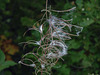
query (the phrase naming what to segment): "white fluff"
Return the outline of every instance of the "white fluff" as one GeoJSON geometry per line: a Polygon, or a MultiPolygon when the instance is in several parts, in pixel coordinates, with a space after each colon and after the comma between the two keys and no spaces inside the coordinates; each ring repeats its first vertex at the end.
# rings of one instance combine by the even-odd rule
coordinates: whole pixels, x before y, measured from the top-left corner
{"type": "Polygon", "coordinates": [[[62,50],[59,50],[58,53],[57,57],[59,57],[63,56],[67,54],[67,51],[68,47],[63,43],[59,41],[55,40],[54,40],[49,44],[52,46],[58,46],[62,48],[62,50]]]}
{"type": "Polygon", "coordinates": [[[29,66],[33,67],[37,66],[35,64],[30,64],[29,66]]]}
{"type": "Polygon", "coordinates": [[[43,26],[41,24],[39,31],[40,29],[40,33],[43,33],[43,26]]]}

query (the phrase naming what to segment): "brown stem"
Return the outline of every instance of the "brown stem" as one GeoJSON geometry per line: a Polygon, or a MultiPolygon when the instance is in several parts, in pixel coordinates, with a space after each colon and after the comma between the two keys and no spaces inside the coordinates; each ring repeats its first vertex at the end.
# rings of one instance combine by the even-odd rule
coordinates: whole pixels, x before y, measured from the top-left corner
{"type": "Polygon", "coordinates": [[[47,8],[48,0],[46,0],[46,20],[47,18],[47,8]]]}

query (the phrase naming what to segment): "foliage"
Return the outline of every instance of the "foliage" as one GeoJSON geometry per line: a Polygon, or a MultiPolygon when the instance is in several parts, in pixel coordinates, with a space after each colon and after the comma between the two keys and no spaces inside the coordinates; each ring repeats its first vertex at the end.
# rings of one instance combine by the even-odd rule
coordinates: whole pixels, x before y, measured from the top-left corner
{"type": "Polygon", "coordinates": [[[2,49],[6,56],[6,60],[12,60],[11,54],[12,55],[13,55],[19,51],[19,50],[18,46],[17,46],[13,44],[12,43],[12,39],[9,39],[9,40],[3,35],[1,35],[0,38],[0,48],[2,49]]]}
{"type": "MultiPolygon", "coordinates": [[[[64,61],[59,61],[58,67],[59,65],[62,67],[58,68],[53,68],[52,71],[54,75],[93,75],[99,75],[100,73],[100,4],[100,0],[49,0],[49,5],[51,5],[53,9],[63,10],[64,9],[68,9],[73,7],[76,6],[76,11],[62,14],[58,13],[55,13],[55,15],[59,16],[67,20],[70,19],[74,19],[70,22],[73,24],[78,25],[84,27],[82,32],[79,37],[71,37],[74,39],[66,42],[69,47],[68,51],[68,55],[67,55],[63,57],[64,61]],[[64,16],[61,16],[62,15],[64,16]]],[[[7,39],[8,41],[10,37],[13,41],[12,44],[17,44],[21,42],[26,42],[24,41],[39,39],[38,34],[36,37],[32,37],[37,34],[36,33],[35,31],[30,31],[25,34],[27,35],[23,37],[24,32],[36,22],[43,14],[40,10],[44,8],[45,8],[45,0],[5,0],[0,0],[0,35],[3,35],[8,38],[7,39]]],[[[23,75],[23,73],[27,75],[32,75],[33,69],[33,68],[26,67],[21,65],[10,68],[6,70],[9,71],[9,69],[16,75],[23,75]]],[[[21,45],[20,51],[15,57],[11,57],[16,61],[17,61],[20,59],[21,55],[32,50],[33,45],[28,45],[24,51],[22,51],[22,47],[21,45]]],[[[4,47],[4,44],[3,45],[4,47]]]]}
{"type": "Polygon", "coordinates": [[[11,66],[17,65],[16,64],[16,63],[12,61],[5,61],[5,56],[3,52],[2,51],[1,49],[0,52],[0,71],[1,71],[11,66]]]}

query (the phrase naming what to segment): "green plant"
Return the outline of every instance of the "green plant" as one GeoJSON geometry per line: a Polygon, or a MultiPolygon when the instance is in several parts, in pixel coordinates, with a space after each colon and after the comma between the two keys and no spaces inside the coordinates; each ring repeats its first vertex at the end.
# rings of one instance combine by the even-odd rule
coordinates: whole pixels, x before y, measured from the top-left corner
{"type": "MultiPolygon", "coordinates": [[[[69,12],[75,10],[76,7],[74,7],[68,10],[62,10],[64,11],[56,10],[52,10],[49,6],[49,10],[47,4],[48,0],[46,0],[46,9],[43,9],[42,12],[45,11],[45,13],[42,18],[41,20],[34,24],[35,27],[33,28],[29,28],[28,32],[30,30],[35,30],[39,35],[40,39],[38,41],[34,40],[30,40],[26,42],[21,42],[26,44],[38,45],[36,46],[39,47],[35,49],[31,52],[27,53],[22,57],[21,61],[19,61],[19,63],[27,66],[30,66],[35,68],[35,74],[37,75],[38,73],[42,75],[48,74],[50,75],[51,71],[51,68],[57,63],[59,59],[60,59],[64,60],[62,58],[63,56],[69,54],[67,53],[68,47],[65,43],[66,40],[70,40],[71,38],[71,36],[79,36],[79,33],[82,31],[83,27],[78,26],[70,24],[70,21],[72,20],[66,20],[62,18],[57,18],[59,17],[54,16],[52,12],[61,13],[65,12],[69,12]],[[38,25],[36,28],[37,23],[39,23],[39,27],[38,25]]],[[[26,34],[27,30],[25,33],[26,34]]],[[[64,68],[65,70],[65,67],[64,68]]]]}
{"type": "Polygon", "coordinates": [[[0,52],[0,71],[4,70],[5,69],[11,67],[9,66],[13,66],[17,64],[13,61],[5,61],[5,56],[3,52],[2,51],[1,49],[0,52]]]}
{"type": "MultiPolygon", "coordinates": [[[[53,13],[53,16],[59,17],[68,20],[72,19],[71,22],[71,24],[78,25],[84,27],[83,31],[82,32],[79,37],[72,37],[71,36],[72,40],[66,41],[68,48],[68,54],[64,56],[63,57],[64,61],[60,60],[57,63],[52,69],[53,75],[93,75],[100,75],[100,0],[49,0],[48,4],[52,6],[53,9],[64,10],[69,9],[73,7],[77,7],[76,8],[74,12],[55,13],[53,13]]],[[[0,0],[0,36],[3,35],[9,40],[9,38],[12,39],[12,44],[17,44],[20,42],[31,40],[33,40],[33,39],[38,41],[40,38],[40,37],[37,31],[30,31],[25,35],[27,36],[22,37],[23,33],[27,30],[28,27],[35,27],[33,24],[39,19],[40,19],[43,14],[43,13],[39,11],[44,8],[45,2],[45,0],[0,0]]],[[[23,74],[29,75],[33,75],[32,73],[34,69],[34,68],[21,65],[17,65],[12,67],[6,70],[9,70],[16,75],[25,75],[23,74]]],[[[25,54],[26,52],[30,52],[33,47],[35,52],[37,47],[38,49],[38,46],[34,44],[35,45],[27,45],[27,46],[23,52],[22,48],[21,50],[22,46],[18,47],[20,48],[20,50],[17,55],[16,54],[12,55],[11,54],[13,60],[18,62],[22,54],[25,54]]],[[[2,41],[2,45],[0,48],[4,52],[6,57],[7,57],[3,47],[4,45],[8,46],[8,44],[5,44],[5,41],[2,41]]],[[[30,58],[34,58],[33,60],[35,59],[34,56],[30,55],[27,56],[30,58]]],[[[11,52],[12,52],[11,49],[13,47],[9,46],[11,52]]],[[[4,75],[8,75],[10,74],[6,74],[4,75]]],[[[15,48],[14,46],[13,50],[15,48]]],[[[6,71],[5,69],[4,72],[6,71]]],[[[46,30],[45,28],[44,30],[46,30]]],[[[1,42],[0,44],[1,46],[1,42]]],[[[6,48],[8,47],[4,47],[6,48]]],[[[38,25],[39,27],[39,24],[38,25]]]]}

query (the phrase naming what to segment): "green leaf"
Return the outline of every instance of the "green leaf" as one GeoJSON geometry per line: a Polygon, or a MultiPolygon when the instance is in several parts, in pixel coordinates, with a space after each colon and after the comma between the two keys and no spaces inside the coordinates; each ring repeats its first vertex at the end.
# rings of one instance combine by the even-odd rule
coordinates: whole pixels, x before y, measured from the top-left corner
{"type": "Polygon", "coordinates": [[[64,8],[65,10],[71,8],[72,8],[72,7],[70,3],[66,3],[64,6],[64,8]]]}
{"type": "Polygon", "coordinates": [[[89,50],[89,49],[91,42],[88,37],[87,40],[86,38],[84,42],[83,40],[84,44],[84,49],[89,50]]]}
{"type": "Polygon", "coordinates": [[[16,63],[12,61],[8,61],[4,62],[4,63],[0,65],[0,71],[2,71],[2,70],[10,67],[11,66],[17,65],[16,64],[16,63]]]}
{"type": "Polygon", "coordinates": [[[25,26],[32,26],[34,24],[34,20],[30,18],[26,17],[22,17],[21,20],[22,24],[25,26]]]}
{"type": "Polygon", "coordinates": [[[81,45],[79,41],[78,42],[74,40],[70,40],[69,43],[70,44],[69,49],[73,49],[71,48],[75,49],[78,49],[80,46],[81,45]]]}
{"type": "Polygon", "coordinates": [[[83,60],[83,58],[85,55],[84,56],[84,51],[79,51],[81,52],[72,52],[70,53],[70,57],[73,63],[79,62],[82,58],[83,60]]]}
{"type": "Polygon", "coordinates": [[[61,65],[63,66],[59,68],[58,71],[59,72],[58,75],[70,75],[70,68],[67,68],[66,65],[61,65]]]}
{"type": "Polygon", "coordinates": [[[82,8],[83,4],[82,5],[83,1],[84,0],[76,0],[76,4],[78,5],[78,8],[82,8]]]}
{"type": "Polygon", "coordinates": [[[3,52],[2,51],[1,49],[0,51],[0,64],[2,64],[5,60],[5,56],[3,52]]]}
{"type": "Polygon", "coordinates": [[[94,21],[93,19],[86,18],[88,19],[84,19],[84,21],[79,24],[84,27],[85,27],[90,25],[95,22],[94,21]]]}
{"type": "Polygon", "coordinates": [[[82,62],[82,65],[86,68],[92,66],[91,61],[89,61],[87,57],[85,57],[82,62]]]}

